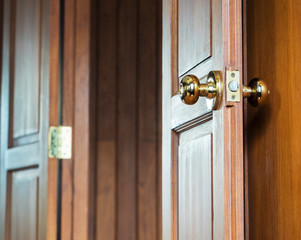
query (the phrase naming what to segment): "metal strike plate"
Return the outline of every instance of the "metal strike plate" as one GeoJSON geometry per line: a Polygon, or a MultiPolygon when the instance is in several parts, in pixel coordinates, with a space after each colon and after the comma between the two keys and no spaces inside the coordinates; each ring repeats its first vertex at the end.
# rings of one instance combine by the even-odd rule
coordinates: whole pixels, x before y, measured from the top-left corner
{"type": "Polygon", "coordinates": [[[235,70],[234,71],[230,70],[227,70],[226,75],[226,82],[227,100],[229,102],[240,102],[241,97],[240,84],[240,72],[235,70]]]}
{"type": "Polygon", "coordinates": [[[51,126],[50,128],[49,126],[48,141],[48,157],[50,158],[65,159],[70,159],[72,155],[72,128],[70,127],[64,126],[60,126],[54,127],[56,126],[51,126]]]}

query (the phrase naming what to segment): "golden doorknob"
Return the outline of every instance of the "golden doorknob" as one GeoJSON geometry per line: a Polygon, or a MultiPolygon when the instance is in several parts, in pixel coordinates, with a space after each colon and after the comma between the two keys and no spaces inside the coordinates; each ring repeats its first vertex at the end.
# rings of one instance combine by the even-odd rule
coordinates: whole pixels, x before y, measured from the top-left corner
{"type": "Polygon", "coordinates": [[[210,110],[215,110],[219,107],[222,97],[222,82],[219,71],[212,71],[208,74],[206,83],[204,84],[199,83],[199,79],[194,75],[187,75],[183,77],[180,83],[179,91],[179,95],[182,101],[186,104],[190,105],[194,104],[198,101],[199,97],[207,97],[207,105],[210,110]]]}
{"type": "Polygon", "coordinates": [[[243,96],[244,98],[248,98],[248,102],[253,106],[257,107],[258,106],[263,106],[267,101],[268,96],[270,93],[266,84],[263,80],[256,78],[254,79],[253,79],[249,82],[248,86],[243,86],[243,96]]]}

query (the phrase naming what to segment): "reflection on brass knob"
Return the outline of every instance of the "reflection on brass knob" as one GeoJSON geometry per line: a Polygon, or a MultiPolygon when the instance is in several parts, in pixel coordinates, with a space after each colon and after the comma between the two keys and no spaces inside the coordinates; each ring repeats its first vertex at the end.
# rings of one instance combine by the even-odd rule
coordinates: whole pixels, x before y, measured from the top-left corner
{"type": "Polygon", "coordinates": [[[243,97],[248,98],[248,102],[253,106],[263,106],[267,101],[268,96],[270,93],[267,86],[265,82],[260,79],[256,78],[254,79],[252,79],[248,85],[243,87],[243,97]]]}
{"type": "Polygon", "coordinates": [[[183,102],[189,105],[195,104],[198,100],[200,96],[207,98],[207,107],[211,110],[215,110],[219,107],[222,97],[222,83],[219,72],[215,71],[212,71],[208,74],[206,84],[200,84],[198,79],[195,75],[190,75],[184,76],[180,83],[179,94],[180,97],[183,102]]]}

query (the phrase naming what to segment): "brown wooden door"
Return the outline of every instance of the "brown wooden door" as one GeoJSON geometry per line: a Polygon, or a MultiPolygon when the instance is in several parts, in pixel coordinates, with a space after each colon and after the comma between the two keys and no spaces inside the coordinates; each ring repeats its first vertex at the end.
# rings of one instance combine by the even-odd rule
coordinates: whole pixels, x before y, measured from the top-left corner
{"type": "Polygon", "coordinates": [[[0,168],[0,239],[23,240],[46,239],[47,177],[47,146],[49,90],[49,32],[49,2],[45,0],[31,0],[27,1],[17,0],[3,0],[3,35],[1,75],[1,149],[0,168]]]}
{"type": "Polygon", "coordinates": [[[162,192],[163,240],[232,239],[244,239],[243,176],[243,149],[242,126],[242,102],[234,103],[226,102],[225,93],[223,97],[222,104],[218,110],[214,111],[208,110],[205,97],[201,99],[194,105],[184,105],[177,94],[180,79],[186,74],[194,74],[203,82],[211,70],[219,71],[224,82],[227,67],[242,71],[242,23],[241,19],[242,15],[241,1],[235,0],[163,0],[163,6],[163,127],[162,192]]]}
{"type": "Polygon", "coordinates": [[[248,180],[248,189],[247,193],[249,222],[248,235],[249,239],[257,239],[290,240],[301,239],[301,175],[301,100],[299,79],[301,66],[301,49],[300,45],[301,35],[301,1],[275,0],[246,0],[246,13],[247,31],[246,46],[247,54],[246,59],[247,75],[246,82],[255,77],[259,77],[266,81],[271,92],[266,106],[258,109],[246,105],[246,122],[245,126],[247,166],[246,173],[248,180]]]}

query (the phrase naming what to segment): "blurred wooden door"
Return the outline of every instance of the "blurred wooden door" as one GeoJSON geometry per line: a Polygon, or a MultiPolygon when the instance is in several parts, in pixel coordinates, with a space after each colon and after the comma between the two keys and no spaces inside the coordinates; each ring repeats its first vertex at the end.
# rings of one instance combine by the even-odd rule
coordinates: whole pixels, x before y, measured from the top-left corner
{"type": "Polygon", "coordinates": [[[59,238],[66,240],[71,239],[93,239],[94,233],[94,163],[94,137],[95,127],[93,123],[94,106],[93,81],[94,68],[92,55],[96,51],[92,39],[94,12],[96,1],[88,0],[0,0],[0,34],[1,108],[0,208],[0,239],[27,239],[43,239],[53,240],[59,238]],[[47,159],[47,134],[49,125],[56,126],[60,124],[72,127],[73,137],[73,148],[72,159],[62,161],[55,159],[47,159]]]}
{"type": "Polygon", "coordinates": [[[3,31],[1,77],[1,156],[0,164],[1,168],[0,177],[0,239],[23,240],[46,239],[47,185],[47,144],[49,100],[49,0],[30,0],[26,1],[18,0],[3,0],[3,31]]]}
{"type": "Polygon", "coordinates": [[[301,100],[299,79],[301,66],[301,1],[275,0],[245,0],[246,11],[245,17],[247,29],[246,42],[246,58],[247,75],[246,82],[255,77],[259,77],[266,81],[271,92],[266,106],[262,108],[256,108],[246,105],[246,122],[245,126],[246,140],[246,150],[247,162],[246,175],[248,179],[248,189],[245,194],[248,201],[247,214],[249,220],[247,236],[251,239],[261,240],[262,239],[285,240],[301,239],[301,175],[301,100]]]}
{"type": "Polygon", "coordinates": [[[234,239],[244,239],[243,165],[242,102],[235,103],[227,102],[224,93],[221,105],[217,111],[211,111],[207,109],[206,99],[202,98],[194,105],[184,105],[177,94],[180,79],[186,74],[194,74],[203,82],[210,71],[219,71],[224,82],[227,67],[242,71],[242,6],[240,0],[163,0],[163,111],[163,129],[162,190],[163,240],[234,239]]]}

